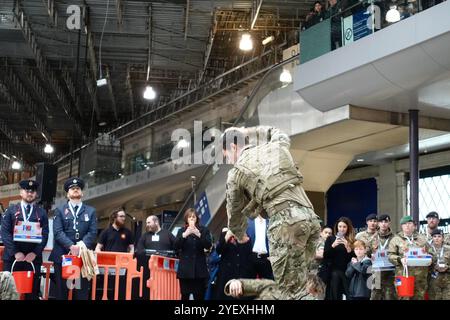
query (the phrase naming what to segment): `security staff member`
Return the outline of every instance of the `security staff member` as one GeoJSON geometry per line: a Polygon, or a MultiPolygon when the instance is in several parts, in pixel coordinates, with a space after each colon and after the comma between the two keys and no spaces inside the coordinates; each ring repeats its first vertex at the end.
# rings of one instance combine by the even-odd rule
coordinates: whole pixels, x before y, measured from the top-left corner
{"type": "MultiPolygon", "coordinates": [[[[84,182],[82,179],[75,177],[67,180],[64,184],[64,190],[67,192],[68,202],[55,210],[55,215],[53,227],[55,243],[52,251],[49,260],[54,262],[57,296],[57,300],[67,300],[68,290],[67,281],[62,278],[62,255],[69,254],[78,256],[80,251],[80,246],[79,242],[83,242],[88,249],[92,249],[96,238],[97,230],[97,223],[96,210],[82,202],[84,182]]],[[[89,295],[89,283],[87,279],[81,277],[79,289],[76,285],[73,291],[73,300],[87,300],[89,295]]]]}
{"type": "MultiPolygon", "coordinates": [[[[142,266],[144,267],[144,283],[148,280],[150,276],[150,272],[148,263],[150,256],[147,256],[145,250],[159,250],[161,251],[174,250],[175,238],[172,233],[167,230],[161,229],[158,217],[154,215],[152,215],[146,218],[146,228],[147,232],[141,236],[137,245],[136,251],[136,255],[138,260],[139,267],[142,266]]],[[[148,301],[149,297],[149,290],[145,289],[143,293],[143,299],[148,301]]]]}
{"type": "Polygon", "coordinates": [[[101,232],[95,251],[98,252],[102,251],[119,252],[127,252],[134,253],[134,241],[133,236],[131,231],[125,227],[126,215],[125,211],[121,208],[113,210],[110,216],[110,226],[101,232]]]}
{"type": "Polygon", "coordinates": [[[48,218],[44,209],[36,205],[35,201],[37,197],[37,189],[39,185],[36,181],[30,180],[23,180],[19,183],[20,189],[21,202],[8,208],[5,213],[2,223],[1,233],[5,248],[3,256],[4,264],[4,271],[11,271],[14,263],[14,271],[24,271],[33,270],[31,263],[34,265],[35,272],[34,277],[33,290],[31,294],[26,294],[24,299],[31,300],[39,300],[40,271],[42,263],[42,252],[47,243],[49,230],[48,223],[48,218]]]}
{"type": "MultiPolygon", "coordinates": [[[[125,253],[127,252],[134,253],[134,239],[131,231],[125,227],[126,214],[123,208],[118,208],[113,210],[110,216],[110,226],[101,232],[95,251],[98,252],[104,251],[111,252],[121,252],[125,253]]],[[[125,300],[126,289],[126,276],[125,269],[121,269],[119,279],[119,289],[115,289],[119,291],[118,296],[119,300],[125,300]]],[[[109,269],[108,284],[108,300],[114,300],[115,280],[115,269],[109,269]]],[[[104,278],[103,274],[100,274],[97,278],[97,288],[103,288],[104,278]]],[[[102,290],[98,290],[97,293],[100,294],[102,290]]]]}

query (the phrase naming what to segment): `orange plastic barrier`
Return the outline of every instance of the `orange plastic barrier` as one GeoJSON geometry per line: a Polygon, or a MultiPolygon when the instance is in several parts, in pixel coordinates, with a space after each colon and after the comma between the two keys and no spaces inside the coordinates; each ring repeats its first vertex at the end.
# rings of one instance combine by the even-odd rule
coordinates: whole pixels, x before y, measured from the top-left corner
{"type": "MultiPolygon", "coordinates": [[[[108,269],[114,269],[115,273],[114,300],[118,300],[119,290],[119,276],[120,269],[126,269],[126,300],[131,300],[132,288],[132,281],[135,277],[140,279],[139,288],[139,296],[142,297],[143,279],[143,267],[140,268],[140,271],[137,271],[137,260],[133,258],[133,253],[104,252],[99,252],[97,255],[97,264],[99,268],[103,268],[105,272],[104,273],[103,293],[102,300],[108,300],[107,294],[108,284],[108,269]]],[[[96,297],[97,280],[95,276],[92,281],[92,293],[91,295],[93,301],[96,297]]]]}
{"type": "Polygon", "coordinates": [[[3,257],[4,247],[2,246],[0,246],[0,271],[3,271],[3,257]]]}
{"type": "Polygon", "coordinates": [[[147,282],[147,287],[150,288],[150,300],[180,300],[181,297],[179,281],[176,275],[176,271],[178,267],[178,259],[164,257],[156,255],[152,255],[149,260],[150,278],[147,282]]]}

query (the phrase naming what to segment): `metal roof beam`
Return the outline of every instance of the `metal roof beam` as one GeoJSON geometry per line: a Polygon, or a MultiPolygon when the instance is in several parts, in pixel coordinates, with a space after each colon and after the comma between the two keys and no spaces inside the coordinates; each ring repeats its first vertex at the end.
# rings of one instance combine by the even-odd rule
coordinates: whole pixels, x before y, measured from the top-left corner
{"type": "Polygon", "coordinates": [[[106,75],[108,90],[111,99],[111,103],[115,119],[118,123],[118,115],[117,110],[116,101],[113,90],[112,85],[112,83],[109,68],[110,67],[106,66],[106,75]]]}
{"type": "Polygon", "coordinates": [[[129,99],[129,103],[131,112],[131,118],[134,119],[135,117],[135,111],[134,98],[133,91],[132,87],[131,80],[130,66],[128,64],[127,68],[126,83],[126,88],[128,95],[129,99]]]}
{"type": "Polygon", "coordinates": [[[122,0],[116,0],[116,7],[117,19],[117,23],[119,31],[122,31],[123,21],[123,4],[122,0]]]}
{"type": "Polygon", "coordinates": [[[15,11],[15,18],[22,31],[25,39],[32,51],[36,62],[37,67],[43,79],[46,79],[49,86],[58,100],[62,108],[68,117],[73,123],[76,131],[83,135],[82,128],[80,122],[80,116],[77,116],[64,91],[59,83],[55,74],[48,66],[49,64],[45,58],[37,42],[37,39],[32,29],[27,16],[20,6],[20,2],[16,0],[15,11]]]}

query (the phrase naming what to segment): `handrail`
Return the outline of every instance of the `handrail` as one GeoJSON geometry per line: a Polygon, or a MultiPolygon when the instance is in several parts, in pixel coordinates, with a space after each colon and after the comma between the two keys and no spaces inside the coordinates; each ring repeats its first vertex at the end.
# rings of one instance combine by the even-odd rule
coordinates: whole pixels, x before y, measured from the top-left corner
{"type": "MultiPolygon", "coordinates": [[[[271,67],[263,76],[258,82],[256,86],[253,88],[252,92],[249,97],[235,121],[234,121],[232,126],[236,126],[243,118],[245,113],[248,109],[252,101],[258,92],[265,80],[268,76],[270,74],[275,70],[281,67],[294,61],[299,58],[299,53],[290,58],[283,61],[271,67]]],[[[184,202],[182,206],[174,220],[172,224],[170,225],[169,230],[172,230],[177,223],[178,219],[184,210],[186,210],[186,207],[193,197],[196,190],[192,190],[184,202]]],[[[202,173],[202,175],[197,184],[199,186],[203,181],[205,177],[207,172],[215,165],[213,164],[209,164],[202,173]]]]}

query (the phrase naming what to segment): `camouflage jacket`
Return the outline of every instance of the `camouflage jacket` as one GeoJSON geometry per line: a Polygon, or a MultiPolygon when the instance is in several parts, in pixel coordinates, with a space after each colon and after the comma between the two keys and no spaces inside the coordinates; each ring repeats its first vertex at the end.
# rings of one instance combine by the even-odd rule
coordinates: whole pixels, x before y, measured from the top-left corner
{"type": "Polygon", "coordinates": [[[374,232],[376,233],[371,234],[367,230],[359,232],[355,237],[355,240],[363,241],[366,245],[367,247],[369,244],[373,239],[373,238],[377,236],[377,231],[374,232]]]}
{"type": "Polygon", "coordinates": [[[16,289],[14,279],[11,273],[9,272],[0,272],[0,300],[19,300],[19,295],[16,289]]]}
{"type": "Polygon", "coordinates": [[[377,251],[381,246],[385,246],[386,251],[389,247],[389,243],[394,237],[394,235],[390,229],[389,229],[387,233],[383,234],[379,231],[376,234],[376,235],[372,237],[368,244],[367,253],[368,257],[369,256],[377,251]]]}
{"type": "MultiPolygon", "coordinates": [[[[439,263],[444,264],[445,264],[450,268],[450,246],[446,245],[443,246],[442,257],[441,254],[441,250],[439,249],[435,250],[437,249],[432,245],[431,246],[430,254],[431,253],[433,257],[433,269],[437,267],[439,263]]],[[[450,270],[450,269],[446,269],[448,270],[444,272],[449,274],[450,270]]]]}
{"type": "Polygon", "coordinates": [[[239,239],[243,237],[247,228],[247,217],[254,218],[264,209],[270,215],[270,210],[273,206],[289,200],[303,206],[313,208],[301,185],[302,177],[296,167],[289,151],[290,139],[286,134],[275,128],[265,127],[256,127],[259,136],[265,136],[269,138],[268,142],[261,143],[257,146],[245,146],[235,166],[229,171],[227,181],[226,204],[228,219],[228,227],[235,236],[239,239]],[[271,131],[263,135],[264,130],[271,131]]]}
{"type": "Polygon", "coordinates": [[[403,232],[400,232],[392,238],[389,244],[388,249],[388,255],[389,261],[393,264],[398,267],[402,266],[401,260],[405,255],[408,251],[409,248],[414,247],[418,247],[424,249],[425,252],[430,253],[430,246],[427,240],[425,235],[414,232],[412,236],[412,244],[408,241],[407,237],[404,236],[403,232]]]}

